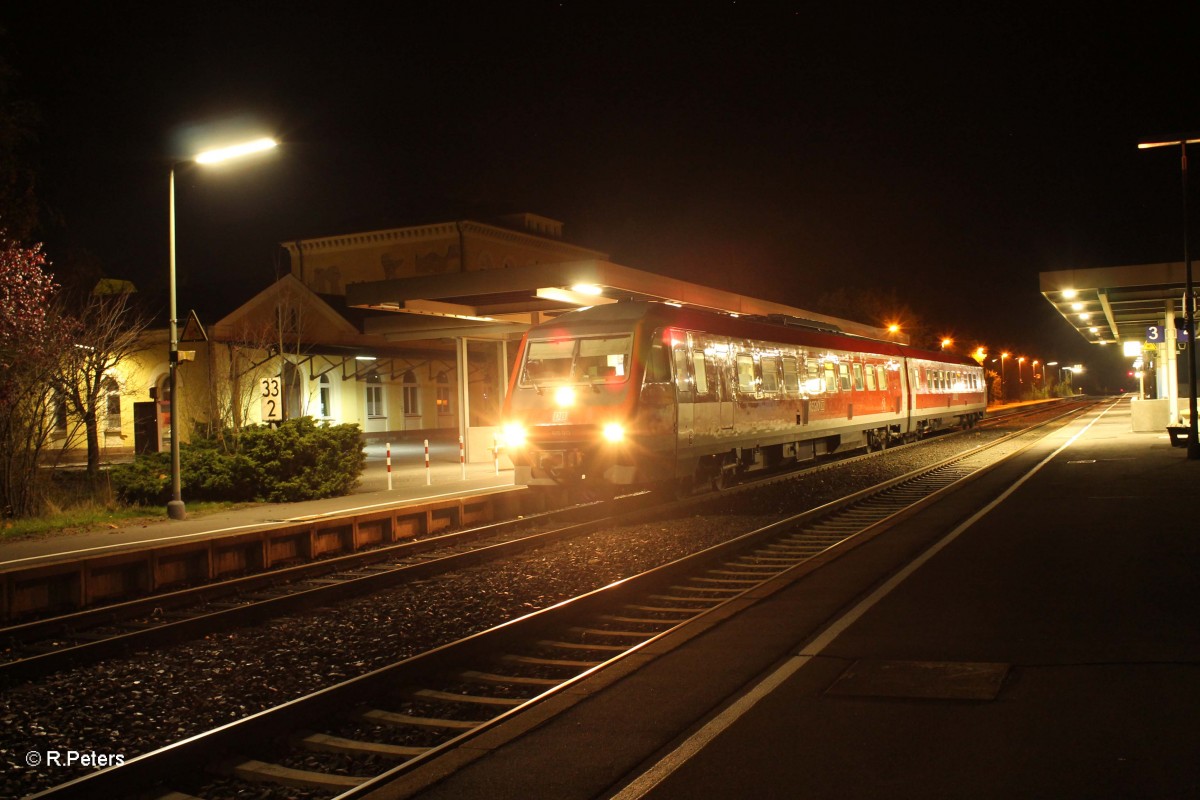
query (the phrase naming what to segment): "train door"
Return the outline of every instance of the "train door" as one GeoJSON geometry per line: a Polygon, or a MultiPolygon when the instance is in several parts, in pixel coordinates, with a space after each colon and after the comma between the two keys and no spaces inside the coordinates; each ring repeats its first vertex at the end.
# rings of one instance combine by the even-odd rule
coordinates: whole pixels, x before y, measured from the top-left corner
{"type": "Polygon", "coordinates": [[[729,364],[722,363],[718,371],[720,376],[719,389],[720,393],[719,402],[719,423],[722,430],[732,430],[734,426],[734,407],[733,392],[729,364]]]}
{"type": "Polygon", "coordinates": [[[677,395],[677,428],[679,449],[682,450],[693,445],[695,437],[694,424],[694,402],[695,398],[694,379],[691,373],[687,345],[677,343],[673,349],[673,357],[677,395]]]}

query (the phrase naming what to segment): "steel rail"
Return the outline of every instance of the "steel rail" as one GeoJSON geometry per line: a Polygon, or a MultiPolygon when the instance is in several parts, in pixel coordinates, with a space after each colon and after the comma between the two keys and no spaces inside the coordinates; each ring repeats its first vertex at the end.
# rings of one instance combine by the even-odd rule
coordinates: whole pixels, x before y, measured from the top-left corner
{"type": "MultiPolygon", "coordinates": [[[[845,551],[868,534],[873,536],[1033,445],[1033,440],[1015,451],[983,458],[990,450],[1075,413],[1070,412],[817,508],[797,514],[659,567],[284,704],[39,793],[36,798],[130,796],[207,764],[234,763],[233,773],[248,780],[282,781],[291,785],[319,785],[322,775],[240,756],[229,762],[230,754],[261,751],[264,742],[291,737],[296,730],[314,730],[358,707],[367,718],[442,728],[451,734],[444,742],[424,750],[392,746],[390,755],[407,761],[375,777],[343,778],[325,782],[325,787],[357,785],[338,795],[340,799],[356,798],[561,692],[587,677],[767,583],[788,579],[820,555],[845,551]],[[522,676],[497,674],[479,665],[497,663],[569,664],[577,674],[551,686],[532,681],[534,696],[510,698],[508,703],[462,691],[462,682],[520,684],[522,676]],[[395,697],[397,687],[414,687],[403,696],[424,702],[500,708],[491,718],[460,723],[462,713],[423,718],[377,708],[381,698],[395,697]],[[947,477],[958,463],[978,462],[947,477]],[[858,514],[853,524],[839,524],[836,515],[844,520],[858,514]],[[903,502],[885,496],[906,495],[903,502]],[[863,514],[871,502],[879,507],[863,514]]],[[[388,746],[319,734],[305,738],[306,746],[375,747],[375,753],[388,753],[388,746]]]]}

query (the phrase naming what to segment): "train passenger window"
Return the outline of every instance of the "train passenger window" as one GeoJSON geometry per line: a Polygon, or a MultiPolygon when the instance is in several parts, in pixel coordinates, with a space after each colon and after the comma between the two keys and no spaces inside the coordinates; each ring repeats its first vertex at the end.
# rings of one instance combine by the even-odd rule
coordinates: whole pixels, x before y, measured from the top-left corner
{"type": "Polygon", "coordinates": [[[852,365],[853,371],[853,377],[854,389],[857,391],[862,391],[864,387],[864,379],[862,366],[859,362],[852,365]]]}
{"type": "Polygon", "coordinates": [[[771,357],[762,357],[760,363],[762,379],[761,384],[763,392],[777,393],[779,389],[778,359],[771,357]]]}
{"type": "Polygon", "coordinates": [[[865,368],[866,389],[870,391],[875,391],[877,387],[876,382],[876,368],[868,364],[865,368]]]}
{"type": "Polygon", "coordinates": [[[881,366],[877,366],[875,369],[877,374],[878,386],[880,390],[886,390],[888,387],[887,373],[885,368],[881,366]]]}
{"type": "Polygon", "coordinates": [[[736,358],[738,390],[741,393],[755,394],[758,389],[754,366],[753,358],[747,354],[739,354],[736,358]]]}
{"type": "Polygon", "coordinates": [[[674,358],[676,384],[680,392],[690,392],[692,389],[692,382],[688,365],[687,351],[684,347],[680,347],[673,350],[674,358]]]}
{"type": "Polygon", "coordinates": [[[799,379],[796,359],[792,357],[782,357],[783,384],[784,390],[791,394],[798,394],[800,389],[799,384],[799,379]]]}
{"type": "Polygon", "coordinates": [[[850,373],[848,364],[840,363],[838,366],[839,386],[842,391],[850,391],[852,386],[850,373]]]}
{"type": "Polygon", "coordinates": [[[692,357],[692,364],[695,383],[695,388],[698,395],[706,395],[710,392],[705,360],[703,352],[693,352],[692,357]]]}
{"type": "Polygon", "coordinates": [[[835,365],[831,362],[824,363],[824,384],[823,391],[834,392],[838,390],[838,383],[835,370],[835,365]]]}

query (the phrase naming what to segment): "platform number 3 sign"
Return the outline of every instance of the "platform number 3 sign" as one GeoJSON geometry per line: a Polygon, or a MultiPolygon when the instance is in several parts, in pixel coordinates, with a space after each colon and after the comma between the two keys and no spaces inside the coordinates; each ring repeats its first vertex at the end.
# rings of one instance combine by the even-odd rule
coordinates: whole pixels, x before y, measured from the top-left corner
{"type": "Polygon", "coordinates": [[[261,395],[261,418],[263,422],[280,422],[283,418],[281,403],[281,389],[280,378],[274,377],[261,379],[262,390],[261,395]]]}

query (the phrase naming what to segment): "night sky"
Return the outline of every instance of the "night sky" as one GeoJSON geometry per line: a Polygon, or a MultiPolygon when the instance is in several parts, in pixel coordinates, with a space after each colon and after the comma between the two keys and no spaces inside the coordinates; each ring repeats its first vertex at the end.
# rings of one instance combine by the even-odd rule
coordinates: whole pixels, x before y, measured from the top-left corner
{"type": "Polygon", "coordinates": [[[524,211],[563,220],[567,240],[611,253],[613,261],[804,307],[837,288],[892,291],[940,331],[1048,360],[1101,361],[1038,294],[1038,271],[1182,259],[1182,223],[1178,153],[1135,149],[1142,137],[1200,129],[1200,29],[1154,5],[912,4],[885,13],[861,4],[716,3],[629,5],[612,3],[394,4],[389,12],[328,4],[96,4],[23,2],[0,9],[2,58],[17,72],[8,93],[35,102],[43,116],[36,153],[47,246],[52,258],[82,247],[111,275],[166,298],[168,166],[225,134],[270,132],[283,142],[278,152],[217,171],[183,166],[176,177],[180,305],[212,321],[287,269],[282,240],[524,211]]]}

